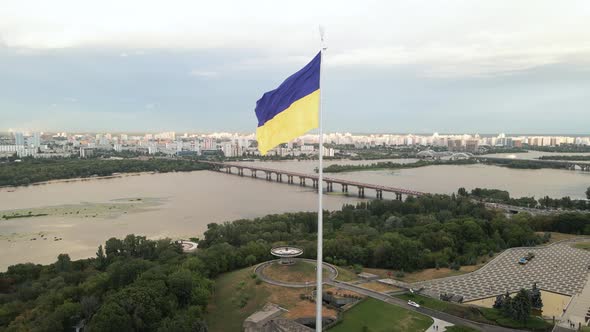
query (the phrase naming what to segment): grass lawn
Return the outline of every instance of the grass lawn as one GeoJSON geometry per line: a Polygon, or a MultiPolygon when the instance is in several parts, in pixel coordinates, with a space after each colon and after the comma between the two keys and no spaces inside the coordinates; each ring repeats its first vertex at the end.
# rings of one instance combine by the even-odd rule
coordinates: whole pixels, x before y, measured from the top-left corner
{"type": "Polygon", "coordinates": [[[360,303],[344,313],[343,321],[329,330],[332,332],[348,332],[369,331],[373,332],[408,331],[425,331],[433,322],[431,318],[409,310],[382,302],[375,299],[369,298],[360,303]]]}
{"type": "Polygon", "coordinates": [[[426,269],[414,272],[405,272],[403,277],[396,277],[396,271],[392,270],[369,268],[364,268],[363,271],[377,275],[383,278],[391,278],[406,282],[411,283],[459,275],[472,272],[486,264],[483,262],[477,265],[461,266],[458,271],[447,268],[441,268],[437,269],[433,268],[426,269]]]}
{"type": "Polygon", "coordinates": [[[359,278],[358,277],[354,271],[344,267],[337,266],[338,274],[338,276],[335,280],[347,282],[356,280],[359,278]]]}
{"type": "Polygon", "coordinates": [[[406,300],[412,300],[426,307],[470,320],[484,323],[498,325],[511,328],[521,328],[540,331],[547,331],[551,329],[552,325],[538,317],[532,316],[527,320],[526,324],[522,322],[516,321],[502,316],[498,310],[490,308],[479,308],[438,300],[423,296],[411,294],[403,294],[396,297],[406,300]]]}
{"type": "MultiPolygon", "coordinates": [[[[551,238],[550,238],[548,243],[547,244],[555,243],[556,242],[573,238],[580,237],[580,235],[555,232],[547,232],[551,234],[551,238]]],[[[538,236],[543,236],[546,232],[535,232],[538,236]]]]}
{"type": "Polygon", "coordinates": [[[390,278],[409,283],[425,281],[453,276],[461,275],[473,272],[484,266],[501,253],[493,253],[491,257],[488,255],[483,255],[477,258],[476,263],[477,264],[461,266],[459,270],[454,270],[445,267],[424,269],[419,271],[409,272],[404,272],[402,277],[396,277],[401,271],[373,268],[363,268],[363,272],[371,273],[377,275],[382,278],[390,278]]]}
{"type": "Polygon", "coordinates": [[[385,284],[376,281],[372,281],[370,282],[358,284],[358,286],[364,288],[372,290],[378,292],[387,292],[402,291],[403,289],[393,286],[385,284]]]}
{"type": "Polygon", "coordinates": [[[576,248],[590,251],[590,242],[583,242],[579,243],[575,243],[574,246],[576,248]]]}
{"type": "MultiPolygon", "coordinates": [[[[316,282],[316,264],[305,261],[298,261],[292,265],[283,265],[276,263],[265,267],[263,271],[264,275],[272,279],[285,282],[303,282],[307,281],[312,282],[316,282]]],[[[328,272],[324,268],[323,273],[324,280],[329,277],[328,272]]]]}
{"type": "MultiPolygon", "coordinates": [[[[257,278],[253,278],[253,268],[243,269],[223,274],[215,280],[215,288],[205,317],[210,331],[237,332],[242,331],[242,325],[244,320],[253,313],[262,308],[267,302],[271,302],[289,310],[284,317],[293,319],[315,315],[315,303],[300,299],[300,294],[305,292],[305,289],[288,288],[275,286],[262,282],[257,282],[257,278]]],[[[323,315],[335,318],[337,314],[335,310],[324,307],[323,315]]]]}
{"type": "Polygon", "coordinates": [[[240,270],[223,274],[215,280],[215,291],[210,303],[206,319],[210,331],[241,331],[243,322],[247,317],[264,306],[268,299],[270,292],[261,285],[256,285],[255,279],[251,278],[252,272],[252,268],[247,268],[240,270]]]}

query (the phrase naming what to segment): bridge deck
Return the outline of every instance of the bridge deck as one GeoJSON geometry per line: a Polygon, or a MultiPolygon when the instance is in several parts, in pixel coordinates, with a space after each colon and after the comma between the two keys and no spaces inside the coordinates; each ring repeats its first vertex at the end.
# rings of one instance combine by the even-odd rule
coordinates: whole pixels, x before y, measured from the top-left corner
{"type": "MultiPolygon", "coordinates": [[[[343,179],[327,177],[323,177],[323,181],[329,183],[335,183],[348,186],[349,185],[364,189],[373,189],[377,191],[389,192],[399,194],[403,194],[413,196],[418,196],[427,195],[427,193],[412,190],[380,185],[359,182],[343,179]]],[[[248,169],[255,172],[259,171],[297,177],[305,179],[309,179],[317,181],[319,180],[319,176],[315,174],[310,174],[262,167],[246,165],[242,164],[205,161],[198,161],[200,162],[216,166],[220,169],[223,168],[234,167],[240,169],[248,169]]],[[[512,213],[517,212],[527,212],[533,214],[541,214],[560,213],[560,210],[531,208],[525,207],[515,206],[499,203],[480,201],[475,199],[471,199],[477,203],[483,203],[487,208],[504,210],[512,213]]],[[[378,198],[384,198],[378,194],[378,198]]],[[[583,211],[575,210],[574,211],[582,212],[583,211]]],[[[363,191],[362,197],[364,197],[364,193],[363,191]]]]}
{"type": "MultiPolygon", "coordinates": [[[[427,193],[412,190],[387,186],[365,183],[342,179],[329,177],[323,177],[324,182],[336,183],[342,185],[346,185],[355,186],[361,188],[365,188],[403,194],[417,196],[425,195],[427,193]]],[[[233,167],[252,170],[250,171],[260,171],[302,178],[315,180],[319,180],[319,176],[316,174],[301,173],[297,172],[254,166],[232,163],[209,162],[205,162],[222,168],[233,167]]]]}

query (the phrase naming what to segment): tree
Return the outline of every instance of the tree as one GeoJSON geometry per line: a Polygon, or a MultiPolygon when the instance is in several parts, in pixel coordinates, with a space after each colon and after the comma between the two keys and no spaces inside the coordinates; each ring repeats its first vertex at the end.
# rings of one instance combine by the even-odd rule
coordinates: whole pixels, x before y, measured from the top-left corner
{"type": "Polygon", "coordinates": [[[111,301],[117,303],[120,307],[124,309],[128,316],[132,318],[132,329],[136,331],[153,331],[165,315],[170,309],[165,296],[165,287],[161,288],[153,284],[148,284],[142,287],[136,283],[119,291],[111,296],[107,301],[111,301]]]}
{"type": "Polygon", "coordinates": [[[108,301],[102,305],[98,312],[94,315],[89,325],[89,331],[91,332],[98,331],[103,332],[133,331],[132,319],[120,305],[112,301],[108,301]]]}
{"type": "Polygon", "coordinates": [[[190,304],[192,295],[193,283],[191,272],[188,270],[182,269],[171,274],[168,278],[168,286],[171,293],[175,295],[177,299],[179,304],[183,307],[190,304]]]}
{"type": "Polygon", "coordinates": [[[68,254],[60,254],[59,253],[57,262],[55,264],[56,270],[59,272],[67,272],[71,270],[71,260],[68,254]]]}
{"type": "Polygon", "coordinates": [[[462,187],[458,189],[458,195],[464,197],[468,196],[467,190],[463,187],[462,187]]]}
{"type": "Polygon", "coordinates": [[[194,314],[190,312],[183,312],[185,313],[180,313],[171,318],[170,317],[163,320],[157,332],[207,332],[208,330],[206,325],[204,321],[199,318],[199,316],[194,314]]]}
{"type": "Polygon", "coordinates": [[[255,256],[253,255],[249,255],[245,257],[245,264],[249,266],[251,266],[255,264],[257,260],[255,256]]]}
{"type": "Polygon", "coordinates": [[[503,303],[501,310],[502,310],[502,314],[507,317],[514,317],[514,311],[513,302],[508,292],[507,291],[503,298],[502,304],[503,303]]]}
{"type": "Polygon", "coordinates": [[[530,292],[525,289],[521,289],[515,296],[512,300],[513,314],[512,318],[526,323],[527,319],[530,317],[532,308],[531,303],[531,299],[530,292]]]}
{"type": "Polygon", "coordinates": [[[97,256],[96,260],[96,264],[95,264],[97,269],[102,271],[107,265],[107,258],[105,254],[104,253],[103,246],[101,245],[99,245],[98,250],[96,254],[97,256]]]}
{"type": "Polygon", "coordinates": [[[124,260],[119,260],[111,264],[107,269],[107,271],[110,275],[110,281],[111,285],[115,288],[119,288],[127,285],[131,283],[143,272],[154,264],[149,261],[141,259],[126,259],[124,260]]]}
{"type": "Polygon", "coordinates": [[[114,258],[122,253],[123,249],[123,242],[120,240],[116,238],[111,238],[106,241],[105,248],[106,256],[109,261],[112,262],[114,258]]]}
{"type": "Polygon", "coordinates": [[[590,187],[588,187],[586,191],[586,197],[589,201],[590,199],[590,187]]]}
{"type": "Polygon", "coordinates": [[[501,309],[503,307],[504,303],[504,295],[501,294],[497,296],[495,301],[493,305],[493,308],[497,309],[501,309]]]}
{"type": "Polygon", "coordinates": [[[81,310],[82,317],[88,319],[94,315],[94,314],[100,306],[100,303],[96,296],[92,295],[93,296],[86,297],[82,297],[80,302],[81,310]]]}
{"type": "Polygon", "coordinates": [[[531,295],[531,306],[536,309],[541,310],[543,306],[543,304],[540,291],[535,282],[531,291],[530,293],[531,295]]]}

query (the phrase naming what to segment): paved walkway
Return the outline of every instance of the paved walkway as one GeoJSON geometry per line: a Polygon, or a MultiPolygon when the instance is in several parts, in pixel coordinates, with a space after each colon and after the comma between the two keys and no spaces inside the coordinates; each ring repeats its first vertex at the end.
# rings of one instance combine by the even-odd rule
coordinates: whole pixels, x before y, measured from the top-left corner
{"type": "Polygon", "coordinates": [[[491,297],[507,292],[513,293],[523,288],[530,289],[535,281],[540,289],[571,296],[581,292],[585,285],[589,271],[590,261],[590,251],[573,248],[572,243],[579,241],[589,241],[585,238],[559,242],[543,247],[525,247],[508,249],[477,271],[459,276],[438,279],[412,284],[411,287],[415,289],[425,287],[424,293],[436,298],[442,293],[449,293],[461,295],[467,301],[491,297]],[[518,264],[518,259],[527,255],[530,251],[536,255],[529,263],[522,265],[518,264]]]}
{"type": "MultiPolygon", "coordinates": [[[[254,272],[261,280],[267,283],[278,286],[293,288],[300,288],[311,287],[315,286],[316,282],[314,281],[310,283],[302,282],[286,282],[272,279],[264,274],[264,269],[270,265],[276,263],[280,261],[280,258],[275,260],[268,261],[260,264],[255,267],[254,272]]],[[[329,280],[334,280],[338,275],[338,271],[336,267],[330,264],[323,262],[323,269],[328,271],[328,280],[325,280],[324,283],[329,280]]],[[[300,258],[297,258],[293,260],[304,261],[315,264],[316,260],[300,258]]]]}
{"type": "Polygon", "coordinates": [[[446,331],[446,328],[455,325],[450,323],[433,317],[434,323],[424,332],[439,332],[446,331]]]}
{"type": "Polygon", "coordinates": [[[559,326],[568,328],[573,330],[570,324],[573,324],[573,326],[576,330],[580,325],[584,326],[588,325],[586,317],[590,317],[590,278],[588,278],[585,286],[582,292],[573,297],[564,314],[560,319],[558,324],[559,326]]]}
{"type": "MultiPolygon", "coordinates": [[[[377,299],[390,304],[399,306],[409,310],[415,311],[431,317],[436,320],[444,322],[438,325],[448,324],[445,326],[456,325],[461,325],[473,328],[479,331],[494,332],[515,332],[520,330],[505,328],[497,326],[479,323],[475,322],[423,307],[417,308],[408,305],[406,301],[393,297],[389,295],[364,288],[358,286],[350,283],[341,282],[334,280],[337,276],[338,272],[336,268],[330,264],[324,263],[324,267],[330,271],[330,278],[324,280],[324,284],[348,290],[370,297],[377,299]]],[[[279,260],[275,260],[262,263],[256,266],[254,270],[258,277],[265,282],[278,286],[299,288],[309,286],[303,283],[288,283],[271,279],[264,275],[263,271],[265,267],[279,260]]],[[[307,259],[299,259],[311,262],[315,262],[315,260],[307,259]]]]}

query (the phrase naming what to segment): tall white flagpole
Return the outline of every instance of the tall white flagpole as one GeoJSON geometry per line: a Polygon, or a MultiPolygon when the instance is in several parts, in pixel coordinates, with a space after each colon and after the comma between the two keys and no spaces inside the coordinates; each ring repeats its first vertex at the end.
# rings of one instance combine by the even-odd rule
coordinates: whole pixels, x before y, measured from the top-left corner
{"type": "Polygon", "coordinates": [[[320,87],[319,110],[319,148],[318,189],[318,219],[317,242],[316,282],[317,280],[316,295],[316,331],[321,332],[322,330],[322,318],[323,276],[323,203],[323,136],[322,95],[323,88],[322,81],[322,71],[324,59],[324,53],[326,49],[324,41],[324,29],[320,25],[319,30],[321,39],[320,58],[320,87]]]}

